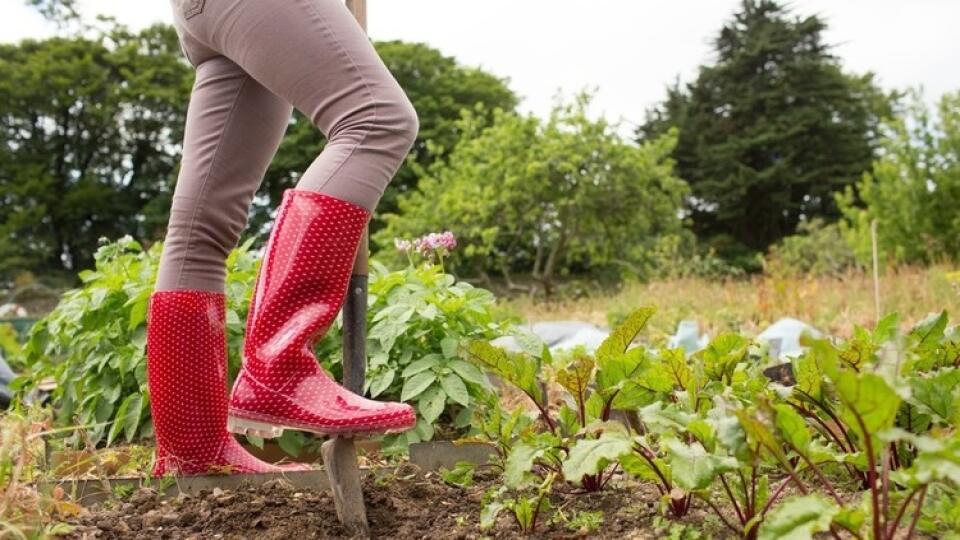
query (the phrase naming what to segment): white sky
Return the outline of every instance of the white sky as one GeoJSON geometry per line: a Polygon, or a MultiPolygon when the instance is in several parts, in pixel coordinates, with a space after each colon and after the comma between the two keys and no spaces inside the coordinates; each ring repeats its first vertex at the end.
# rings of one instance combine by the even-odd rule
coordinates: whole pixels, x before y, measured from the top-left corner
{"type": "MultiPolygon", "coordinates": [[[[664,88],[678,76],[689,81],[699,64],[710,60],[710,41],[737,6],[740,0],[368,0],[370,36],[377,40],[397,39],[424,42],[468,65],[475,65],[511,80],[510,86],[522,98],[521,109],[545,116],[559,88],[567,96],[585,87],[598,89],[593,111],[624,122],[625,130],[644,119],[644,110],[664,97],[664,88]]],[[[885,88],[898,88],[922,85],[930,102],[946,91],[960,90],[960,39],[956,30],[960,15],[960,0],[794,0],[791,4],[798,14],[820,13],[830,25],[827,38],[850,71],[874,71],[885,88]]],[[[111,15],[134,28],[170,19],[170,0],[81,0],[81,10],[87,17],[99,13],[111,15]]],[[[18,0],[0,0],[0,41],[52,35],[56,30],[18,0]]]]}

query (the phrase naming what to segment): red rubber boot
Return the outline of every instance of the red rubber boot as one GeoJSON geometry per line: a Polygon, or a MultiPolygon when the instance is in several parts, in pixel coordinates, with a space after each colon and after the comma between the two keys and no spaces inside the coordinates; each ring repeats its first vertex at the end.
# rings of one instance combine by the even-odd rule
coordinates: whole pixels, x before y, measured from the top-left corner
{"type": "Polygon", "coordinates": [[[352,393],[335,382],[320,367],[313,353],[314,344],[325,334],[343,304],[358,247],[369,213],[362,207],[321,193],[292,189],[286,191],[268,242],[248,315],[243,367],[234,385],[229,405],[228,429],[236,433],[253,431],[266,435],[279,436],[285,428],[341,436],[405,431],[416,424],[415,412],[408,404],[372,401],[352,393]]]}
{"type": "Polygon", "coordinates": [[[296,464],[280,467],[261,461],[247,452],[226,429],[227,411],[227,357],[225,327],[225,298],[223,293],[179,290],[156,292],[151,297],[147,332],[148,380],[156,443],[156,462],[153,475],[158,477],[168,474],[186,475],[277,472],[310,469],[305,465],[296,464]]]}

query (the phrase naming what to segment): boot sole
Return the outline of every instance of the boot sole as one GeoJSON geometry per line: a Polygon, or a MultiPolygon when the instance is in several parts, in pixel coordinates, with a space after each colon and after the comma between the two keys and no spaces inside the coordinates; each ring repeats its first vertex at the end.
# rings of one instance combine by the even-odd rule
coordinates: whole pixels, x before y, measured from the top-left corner
{"type": "Polygon", "coordinates": [[[280,437],[285,430],[304,431],[320,435],[349,438],[361,436],[402,433],[413,428],[415,424],[408,426],[400,426],[384,429],[365,429],[347,427],[341,428],[333,427],[320,429],[303,425],[289,425],[279,422],[273,423],[241,417],[229,413],[227,420],[227,430],[232,433],[243,435],[249,435],[267,439],[280,437]]]}

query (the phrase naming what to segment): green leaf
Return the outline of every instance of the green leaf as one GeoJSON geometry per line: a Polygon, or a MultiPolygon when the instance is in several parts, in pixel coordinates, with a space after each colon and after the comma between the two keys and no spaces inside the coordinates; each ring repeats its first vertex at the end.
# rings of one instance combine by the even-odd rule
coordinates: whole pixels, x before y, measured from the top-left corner
{"type": "Polygon", "coordinates": [[[519,443],[513,447],[505,463],[504,478],[504,484],[511,489],[516,489],[522,486],[527,480],[536,459],[544,455],[546,449],[541,447],[535,447],[525,443],[519,443]]]}
{"type": "Polygon", "coordinates": [[[447,483],[461,487],[469,487],[473,485],[474,481],[474,475],[476,467],[472,462],[464,461],[458,461],[453,469],[441,468],[440,473],[443,480],[447,483]]]}
{"type": "Polygon", "coordinates": [[[916,348],[922,350],[932,350],[940,343],[944,336],[948,321],[947,311],[940,311],[942,312],[930,315],[916,324],[909,334],[909,336],[914,343],[916,348]]]}
{"type": "Polygon", "coordinates": [[[245,437],[248,442],[254,446],[262,450],[264,447],[264,439],[260,437],[250,434],[246,434],[245,437]]]}
{"type": "Polygon", "coordinates": [[[902,399],[886,382],[881,376],[873,373],[857,373],[843,368],[833,375],[834,388],[844,405],[840,412],[842,420],[857,434],[858,438],[874,437],[878,433],[886,430],[893,426],[902,399]],[[864,423],[862,427],[857,417],[864,423]]]}
{"type": "Polygon", "coordinates": [[[597,349],[595,355],[598,365],[602,368],[610,360],[625,353],[630,345],[656,311],[655,307],[643,307],[630,313],[622,323],[613,330],[597,349]]]}
{"type": "Polygon", "coordinates": [[[719,474],[735,470],[739,467],[739,462],[734,458],[727,456],[721,456],[707,453],[703,446],[698,442],[687,445],[675,439],[666,439],[665,444],[674,481],[677,485],[687,491],[702,490],[708,488],[719,474]]]}
{"type": "Polygon", "coordinates": [[[418,406],[418,410],[423,418],[428,422],[432,424],[444,411],[447,395],[439,388],[433,387],[421,394],[418,406]]]}
{"type": "Polygon", "coordinates": [[[144,400],[142,394],[136,393],[130,395],[125,402],[130,401],[123,417],[124,431],[124,437],[127,442],[132,442],[140,426],[140,421],[143,411],[143,404],[144,400]]]}
{"type": "Polygon", "coordinates": [[[417,434],[419,441],[428,441],[432,439],[435,432],[433,425],[422,418],[417,421],[416,427],[412,431],[417,434]]]}
{"type": "Polygon", "coordinates": [[[737,334],[726,333],[719,335],[711,341],[705,349],[699,352],[695,356],[703,361],[707,376],[714,380],[730,380],[737,364],[745,360],[751,340],[737,334]]]}
{"type": "Polygon", "coordinates": [[[470,397],[466,386],[461,378],[456,373],[451,373],[444,376],[441,380],[441,386],[446,393],[452,400],[465,407],[470,405],[470,397]]]}
{"type": "Polygon", "coordinates": [[[527,330],[518,328],[513,336],[520,350],[535,358],[541,358],[544,350],[549,350],[546,345],[539,336],[527,330]]]}
{"type": "Polygon", "coordinates": [[[494,501],[482,505],[480,515],[480,528],[485,531],[490,529],[495,525],[497,516],[505,508],[503,503],[499,501],[494,501]]]}
{"type": "Polygon", "coordinates": [[[128,330],[132,330],[140,326],[146,319],[149,302],[148,300],[142,300],[137,302],[130,308],[130,312],[128,326],[128,330]]]}
{"type": "Polygon", "coordinates": [[[660,433],[668,431],[680,432],[685,431],[688,424],[697,417],[694,415],[680,409],[675,405],[664,405],[664,402],[658,401],[640,409],[639,414],[641,419],[648,428],[655,433],[660,433]]]}
{"type": "Polygon", "coordinates": [[[660,363],[645,372],[643,381],[648,387],[661,391],[670,391],[674,389],[668,383],[677,389],[684,390],[689,390],[693,381],[693,376],[682,349],[668,349],[660,351],[659,357],[660,363]]]}
{"type": "Polygon", "coordinates": [[[814,494],[805,496],[794,497],[786,500],[777,505],[760,526],[758,540],[811,540],[815,533],[827,531],[834,517],[839,513],[840,509],[832,502],[819,495],[814,494]]]}
{"type": "Polygon", "coordinates": [[[376,373],[372,379],[373,379],[369,389],[370,396],[374,398],[378,396],[388,388],[394,380],[397,372],[392,368],[387,370],[376,373]]]}
{"type": "Polygon", "coordinates": [[[632,442],[628,435],[612,432],[604,432],[598,439],[581,439],[572,447],[568,456],[563,463],[563,476],[570,481],[578,481],[586,475],[596,474],[605,468],[610,463],[618,460],[622,456],[632,452],[632,442]]]}
{"type": "Polygon", "coordinates": [[[452,360],[447,365],[465,381],[471,383],[486,387],[490,385],[489,381],[477,367],[462,360],[452,360]]]}
{"type": "Polygon", "coordinates": [[[877,324],[873,332],[873,341],[878,344],[881,344],[892,341],[896,338],[899,330],[899,325],[900,319],[898,313],[890,313],[881,319],[877,324]]]}
{"type": "Polygon", "coordinates": [[[401,401],[407,402],[418,396],[436,381],[436,374],[431,371],[427,371],[416,374],[411,378],[405,380],[401,393],[401,401]]]}
{"type": "Polygon", "coordinates": [[[956,432],[947,438],[938,438],[927,435],[917,435],[895,428],[883,434],[882,439],[887,441],[898,440],[909,442],[917,451],[917,456],[912,464],[908,469],[894,472],[896,481],[915,487],[937,481],[944,481],[956,485],[960,485],[960,432],[956,432]]]}
{"type": "Polygon", "coordinates": [[[457,348],[459,343],[458,339],[451,337],[447,337],[442,339],[440,343],[443,356],[447,358],[457,358],[457,348]]]}
{"type": "Polygon", "coordinates": [[[604,362],[603,366],[598,369],[596,375],[596,385],[599,390],[616,389],[622,389],[625,382],[629,380],[640,372],[643,368],[649,364],[645,348],[637,347],[624,354],[608,359],[604,362]]]}
{"type": "Polygon", "coordinates": [[[793,446],[798,452],[806,452],[811,441],[811,435],[808,427],[804,419],[791,407],[785,404],[775,404],[774,408],[776,415],[775,423],[779,431],[785,440],[793,446]]]}
{"type": "Polygon", "coordinates": [[[739,422],[751,443],[757,443],[765,450],[770,453],[782,464],[787,462],[787,457],[775,435],[766,424],[760,421],[755,410],[749,410],[740,409],[735,412],[739,422]]]}
{"type": "Polygon", "coordinates": [[[403,370],[402,375],[404,379],[409,378],[417,374],[440,365],[442,358],[439,354],[429,354],[411,363],[403,370]]]}
{"type": "Polygon", "coordinates": [[[940,370],[931,376],[920,374],[910,379],[911,393],[911,401],[919,406],[922,410],[930,412],[937,416],[942,421],[954,424],[960,423],[960,370],[953,368],[946,368],[940,370]]]}
{"type": "Polygon", "coordinates": [[[470,342],[466,349],[469,360],[490,371],[506,382],[511,383],[539,404],[543,405],[543,394],[539,382],[540,360],[527,354],[520,354],[508,355],[507,352],[484,341],[476,340],[470,342]]]}
{"type": "MultiPolygon", "coordinates": [[[[625,472],[642,480],[657,483],[662,483],[663,481],[652,467],[649,462],[635,452],[620,457],[620,462],[625,472]]],[[[659,458],[654,458],[653,461],[657,468],[669,480],[672,474],[669,464],[659,458]]]]}
{"type": "MultiPolygon", "coordinates": [[[[108,433],[107,443],[108,445],[112,444],[116,437],[123,431],[125,424],[127,411],[135,397],[139,399],[139,394],[132,394],[125,398],[117,410],[113,423],[109,432],[108,433]]],[[[136,406],[138,416],[139,415],[139,405],[136,406]]]]}
{"type": "Polygon", "coordinates": [[[556,382],[572,394],[578,406],[582,406],[586,403],[588,386],[591,381],[594,365],[593,359],[584,354],[577,354],[569,366],[561,370],[556,373],[556,382]]]}
{"type": "Polygon", "coordinates": [[[302,433],[290,430],[285,430],[283,433],[276,441],[282,450],[292,457],[298,457],[303,447],[305,439],[302,433]]]}
{"type": "Polygon", "coordinates": [[[816,357],[812,354],[808,354],[793,358],[792,363],[793,371],[796,381],[795,390],[803,399],[807,396],[815,400],[820,400],[822,396],[822,389],[821,387],[824,376],[817,362],[816,357]]]}

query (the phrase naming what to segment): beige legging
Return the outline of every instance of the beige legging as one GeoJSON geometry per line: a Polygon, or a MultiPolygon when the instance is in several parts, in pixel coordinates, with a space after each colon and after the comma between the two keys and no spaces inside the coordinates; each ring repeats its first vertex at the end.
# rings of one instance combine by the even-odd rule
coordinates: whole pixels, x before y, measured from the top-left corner
{"type": "Polygon", "coordinates": [[[326,147],[298,180],[297,188],[322,192],[373,210],[415,140],[419,125],[415,110],[342,0],[172,0],[176,27],[184,53],[197,72],[188,109],[182,163],[176,184],[156,290],[193,289],[223,291],[226,258],[246,225],[250,204],[286,129],[294,106],[306,115],[327,138],[326,147]]]}

